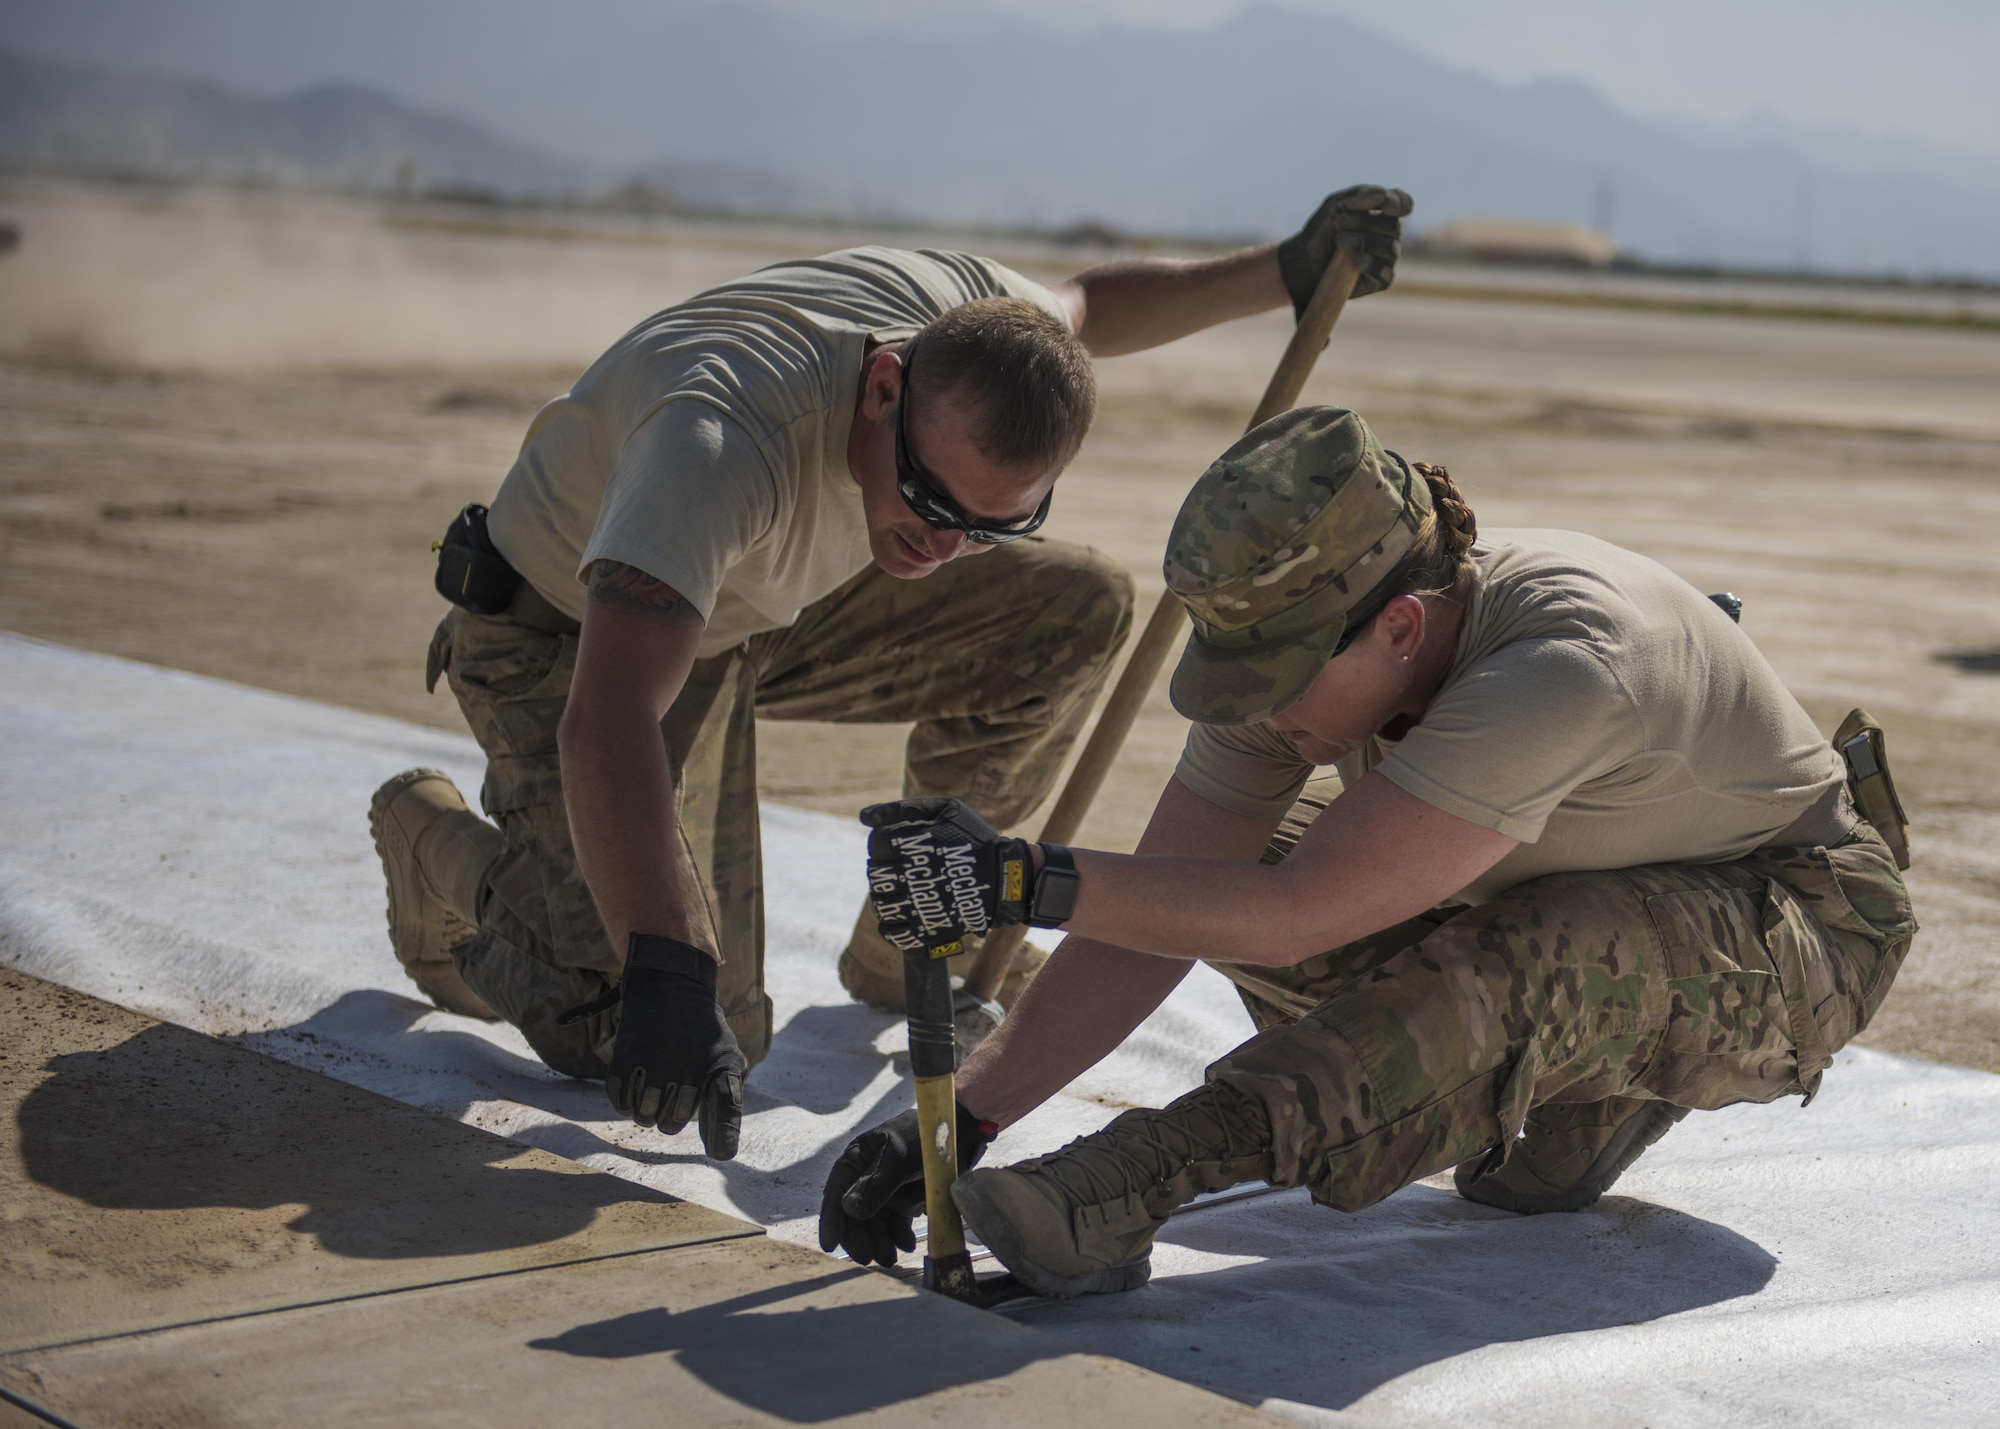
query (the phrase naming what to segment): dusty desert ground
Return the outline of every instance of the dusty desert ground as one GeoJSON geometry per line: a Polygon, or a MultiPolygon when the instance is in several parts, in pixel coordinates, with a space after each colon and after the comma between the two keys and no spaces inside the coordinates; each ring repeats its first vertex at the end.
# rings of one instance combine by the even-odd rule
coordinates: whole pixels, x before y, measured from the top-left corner
{"type": "MultiPolygon", "coordinates": [[[[629,324],[680,296],[776,258],[864,241],[864,235],[751,226],[517,220],[264,196],[146,195],[46,185],[0,191],[0,216],[22,225],[22,247],[0,259],[0,628],[451,728],[463,728],[449,697],[422,691],[423,649],[443,606],[431,591],[429,543],[461,503],[490,498],[530,414],[629,324]]],[[[1655,555],[1700,586],[1746,597],[1745,626],[1826,729],[1857,703],[1884,719],[1919,854],[1912,879],[1926,930],[1867,1042],[1888,1049],[2000,1071],[2000,381],[2000,332],[1630,311],[1454,297],[1412,270],[1410,287],[1351,308],[1306,395],[1360,408],[1399,451],[1449,463],[1485,524],[1578,527],[1655,555]]],[[[1284,342],[1287,322],[1272,315],[1102,366],[1103,417],[1059,496],[1050,533],[1099,545],[1132,568],[1150,604],[1163,537],[1189,481],[1239,430],[1284,342]]],[[[901,727],[763,726],[765,792],[777,799],[842,813],[897,789],[901,727]]],[[[1092,816],[1083,842],[1129,848],[1172,764],[1183,729],[1160,688],[1092,816]]],[[[888,241],[977,245],[1039,276],[1057,277],[1102,255],[1027,243],[897,234],[888,241]]]]}

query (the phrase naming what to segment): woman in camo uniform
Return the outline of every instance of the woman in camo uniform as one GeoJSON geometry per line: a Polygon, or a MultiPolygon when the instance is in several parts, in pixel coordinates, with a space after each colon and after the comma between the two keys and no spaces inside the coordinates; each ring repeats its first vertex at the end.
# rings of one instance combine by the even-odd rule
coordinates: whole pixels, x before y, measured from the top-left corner
{"type": "MultiPolygon", "coordinates": [[[[1192,725],[1185,753],[1134,856],[1003,841],[948,800],[876,807],[870,871],[884,931],[911,943],[1025,918],[1070,932],[1002,1028],[968,1060],[959,1078],[961,1162],[1121,1043],[1200,960],[1234,980],[1260,1032],[1209,1068],[1205,1084],[1161,1110],[1132,1111],[1051,1156],[961,1177],[954,1192],[971,1225],[1025,1284],[1051,1296],[1129,1289],[1146,1281],[1152,1239],[1174,1207],[1244,1180],[1308,1186],[1321,1204],[1354,1211],[1448,1167],[1468,1198],[1526,1213],[1584,1207],[1688,1111],[1814,1092],[1831,1055],[1868,1023],[1916,930],[1895,855],[1851,800],[1848,769],[1728,613],[1656,562],[1574,531],[1480,531],[1448,473],[1386,452],[1357,414],[1325,407],[1289,412],[1246,436],[1201,477],[1176,521],[1164,570],[1195,622],[1171,694],[1192,725]],[[958,895],[925,922],[920,884],[931,866],[959,870],[958,895]],[[1338,798],[1310,782],[1331,765],[1338,798]],[[1007,864],[1028,874],[1008,899],[1007,864]]],[[[821,1238],[867,1260],[907,1247],[914,1140],[909,1116],[858,1137],[830,1178],[821,1238]]]]}

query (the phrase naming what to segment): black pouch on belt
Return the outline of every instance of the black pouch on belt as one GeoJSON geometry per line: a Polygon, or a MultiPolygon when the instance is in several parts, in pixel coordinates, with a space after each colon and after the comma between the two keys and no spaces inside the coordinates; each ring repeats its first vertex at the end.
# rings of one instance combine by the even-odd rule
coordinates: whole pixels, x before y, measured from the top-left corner
{"type": "Polygon", "coordinates": [[[1886,741],[1881,726],[1863,709],[1853,709],[1837,730],[1833,740],[1847,767],[1849,790],[1857,808],[1887,843],[1899,869],[1908,869],[1911,861],[1907,833],[1907,820],[1890,775],[1886,752],[1886,741]]]}
{"type": "Polygon", "coordinates": [[[506,610],[523,579],[492,544],[487,528],[488,507],[471,503],[453,520],[442,540],[434,545],[439,555],[435,581],[437,591],[453,604],[480,614],[493,615],[506,610]]]}

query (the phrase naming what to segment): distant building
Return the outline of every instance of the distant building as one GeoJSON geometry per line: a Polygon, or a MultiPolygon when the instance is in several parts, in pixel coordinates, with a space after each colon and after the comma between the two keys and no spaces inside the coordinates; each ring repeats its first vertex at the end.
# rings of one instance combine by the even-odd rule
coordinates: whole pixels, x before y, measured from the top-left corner
{"type": "Polygon", "coordinates": [[[1580,224],[1496,218],[1466,217],[1453,219],[1425,232],[1411,249],[1426,256],[1488,262],[1596,268],[1609,267],[1619,252],[1611,236],[1580,224]]]}

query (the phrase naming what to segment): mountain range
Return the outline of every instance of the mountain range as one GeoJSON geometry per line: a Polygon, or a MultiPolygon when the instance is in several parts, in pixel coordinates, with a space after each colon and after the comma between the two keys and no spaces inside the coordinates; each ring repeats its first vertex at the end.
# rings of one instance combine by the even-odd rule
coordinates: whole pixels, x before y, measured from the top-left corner
{"type": "MultiPolygon", "coordinates": [[[[1762,125],[1711,126],[1641,118],[1578,82],[1507,84],[1448,67],[1346,19],[1261,6],[1194,33],[1114,27],[1063,37],[1021,23],[880,27],[710,0],[663,0],[618,35],[589,31],[602,7],[548,35],[518,3],[488,3],[476,39],[446,56],[449,22],[473,23],[468,0],[399,7],[400,92],[346,83],[259,97],[196,81],[0,54],[0,162],[15,167],[112,170],[389,187],[404,164],[424,185],[483,186],[518,194],[594,194],[640,177],[698,207],[1054,227],[1087,221],[1160,234],[1256,235],[1288,231],[1327,188],[1362,179],[1403,185],[1418,198],[1415,228],[1465,214],[1603,222],[1630,251],[1664,260],[2000,276],[2000,163],[1900,142],[1762,125]]],[[[243,0],[186,0],[190,13],[243,0]]],[[[350,0],[369,15],[388,0],[350,0]]]]}
{"type": "Polygon", "coordinates": [[[651,195],[696,210],[808,215],[837,214],[845,205],[839,194],[811,189],[753,165],[667,158],[629,170],[557,156],[508,138],[473,120],[415,105],[369,86],[329,83],[281,97],[245,96],[208,83],[53,65],[0,49],[0,168],[101,177],[289,184],[382,192],[402,188],[448,196],[577,200],[614,195],[643,207],[651,195]]]}

